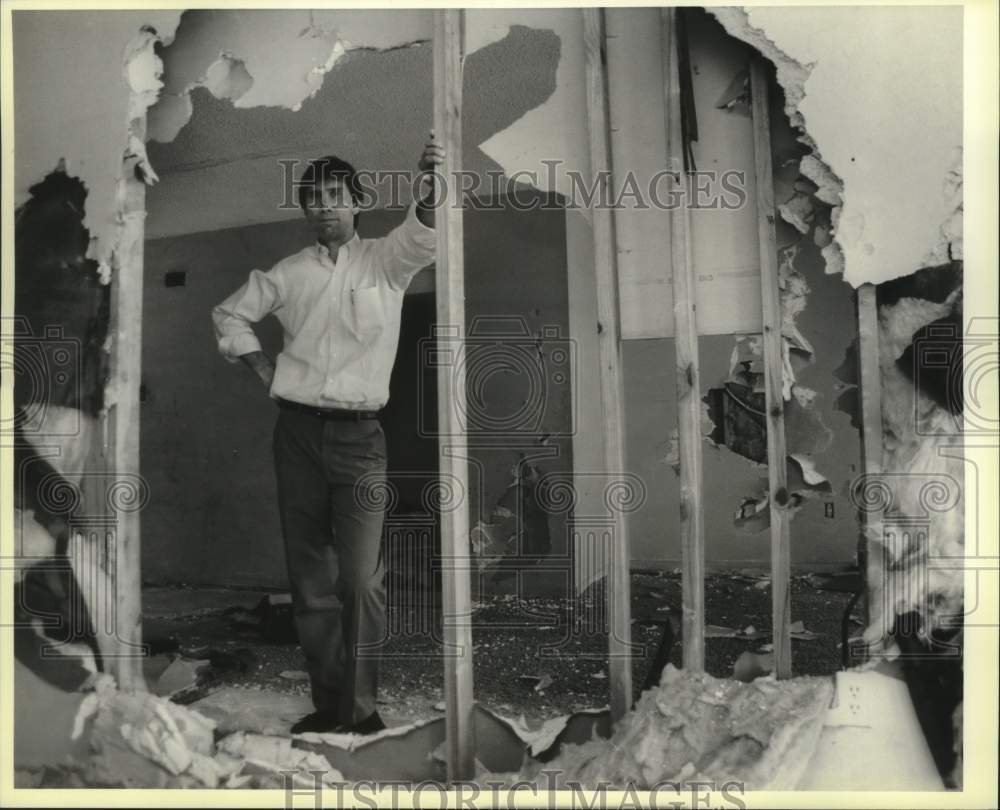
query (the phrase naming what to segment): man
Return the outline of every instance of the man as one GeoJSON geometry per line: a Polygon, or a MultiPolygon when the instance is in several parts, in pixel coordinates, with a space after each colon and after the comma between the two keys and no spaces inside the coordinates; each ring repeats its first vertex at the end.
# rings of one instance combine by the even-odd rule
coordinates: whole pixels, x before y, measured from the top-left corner
{"type": "Polygon", "coordinates": [[[404,292],[416,273],[433,261],[436,242],[431,174],[445,157],[432,132],[419,163],[420,190],[403,223],[381,239],[361,239],[356,232],[362,194],[353,166],[333,156],[311,162],[298,185],[299,203],[317,241],[266,271],[253,270],[247,283],[214,309],[213,316],[220,352],[233,363],[238,357],[258,374],[279,406],[273,444],[279,508],[297,631],[306,660],[316,710],[292,726],[292,732],[327,731],[370,733],[385,728],[376,710],[378,650],[386,629],[381,536],[384,513],[377,497],[365,497],[364,487],[384,477],[386,462],[385,439],[377,411],[387,403],[389,380],[396,353],[404,292]],[[250,325],[274,313],[284,328],[283,349],[274,364],[264,353],[250,325]]]}

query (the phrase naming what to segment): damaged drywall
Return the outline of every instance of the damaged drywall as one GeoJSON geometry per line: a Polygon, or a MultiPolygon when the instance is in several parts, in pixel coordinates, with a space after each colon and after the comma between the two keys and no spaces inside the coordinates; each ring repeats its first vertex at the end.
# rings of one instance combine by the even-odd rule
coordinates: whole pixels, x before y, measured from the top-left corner
{"type": "MultiPolygon", "coordinates": [[[[816,372],[817,352],[806,333],[821,335],[823,349],[837,355],[851,336],[850,320],[841,325],[840,334],[829,335],[823,325],[823,315],[836,299],[842,306],[849,303],[849,288],[841,284],[829,284],[819,268],[824,264],[813,232],[830,206],[816,198],[816,186],[800,173],[804,150],[784,112],[784,99],[779,87],[770,92],[770,130],[772,152],[774,197],[781,218],[775,221],[782,342],[782,389],[787,454],[786,463],[791,512],[798,513],[808,499],[822,500],[825,521],[836,515],[837,499],[845,508],[849,467],[840,461],[855,455],[838,450],[828,458],[840,482],[836,490],[823,469],[836,432],[825,423],[831,418],[830,376],[816,372]],[[809,279],[821,286],[814,301],[809,279]],[[805,384],[805,379],[823,386],[818,389],[805,384]]],[[[759,334],[734,334],[728,374],[720,379],[704,373],[708,391],[703,401],[709,409],[710,428],[703,431],[708,441],[706,453],[736,454],[731,466],[750,463],[758,482],[732,505],[733,526],[749,533],[760,533],[771,524],[766,473],[766,431],[763,345],[759,334]]],[[[748,116],[748,72],[740,65],[717,105],[731,115],[748,116]]]]}
{"type": "MultiPolygon", "coordinates": [[[[817,248],[801,253],[797,265],[813,289],[796,324],[814,348],[813,362],[798,369],[796,385],[817,392],[809,408],[803,408],[794,395],[785,403],[788,447],[787,473],[795,504],[793,565],[826,566],[847,563],[854,555],[858,529],[850,496],[850,484],[860,470],[859,440],[848,415],[835,410],[838,388],[833,372],[853,338],[853,305],[850,288],[838,277],[826,276],[817,248]]],[[[631,516],[633,555],[637,564],[658,567],[677,564],[681,555],[677,539],[676,406],[672,371],[662,360],[674,354],[670,339],[625,342],[623,349],[626,395],[626,451],[630,470],[643,478],[651,495],[644,507],[631,516]]],[[[720,442],[711,408],[705,403],[702,420],[707,564],[712,568],[762,565],[769,557],[766,453],[757,462],[720,442]]],[[[703,336],[698,340],[703,396],[711,399],[711,391],[722,389],[729,378],[734,344],[733,336],[703,336]]],[[[731,393],[752,405],[755,394],[730,383],[731,393]]],[[[729,394],[721,392],[737,412],[741,407],[729,394]]],[[[766,448],[763,428],[757,439],[766,448]]]]}
{"type": "Polygon", "coordinates": [[[832,206],[832,241],[823,248],[829,272],[841,272],[852,287],[908,275],[915,268],[939,264],[962,256],[962,7],[918,7],[828,6],[792,8],[710,8],[731,35],[751,44],[776,65],[778,81],[785,90],[788,115],[815,153],[802,163],[802,172],[818,186],[817,195],[832,206]]]}
{"type": "MultiPolygon", "coordinates": [[[[839,276],[826,273],[821,234],[832,208],[801,169],[809,156],[785,114],[782,90],[772,85],[770,112],[774,197],[781,214],[775,221],[779,266],[779,296],[782,314],[782,382],[787,452],[786,464],[797,542],[793,550],[793,562],[848,561],[854,554],[857,530],[849,492],[860,465],[856,427],[835,407],[843,386],[834,373],[856,335],[852,290],[839,276]]],[[[758,332],[702,338],[698,341],[704,404],[702,427],[704,446],[707,555],[710,565],[722,560],[745,565],[768,557],[766,530],[770,521],[767,478],[762,345],[758,332]]],[[[669,380],[662,395],[655,364],[673,355],[669,342],[630,341],[625,344],[627,390],[634,390],[626,421],[630,439],[629,452],[654,491],[667,491],[668,511],[677,479],[661,481],[663,467],[676,467],[678,457],[669,380]],[[666,438],[657,449],[661,469],[648,468],[643,458],[650,434],[666,438]],[[640,387],[649,405],[640,405],[640,387]]],[[[657,517],[637,514],[636,556],[642,558],[672,556],[659,525],[674,519],[669,511],[657,517]]],[[[718,102],[725,115],[745,116],[745,69],[735,65],[733,74],[718,102]]]]}
{"type": "Polygon", "coordinates": [[[417,10],[239,10],[190,10],[183,14],[174,41],[162,50],[166,82],[159,105],[150,114],[149,139],[164,142],[172,141],[192,116],[191,90],[202,85],[217,98],[230,100],[238,108],[283,107],[296,111],[321,88],[326,74],[351,50],[383,50],[431,40],[431,13],[417,10]]]}
{"type": "Polygon", "coordinates": [[[17,159],[9,161],[15,168],[15,204],[25,201],[29,187],[52,170],[58,161],[64,158],[67,175],[81,179],[88,194],[83,226],[91,233],[87,256],[108,267],[118,239],[120,203],[118,184],[122,173],[123,156],[130,148],[129,122],[155,97],[157,62],[151,53],[152,42],[144,27],[169,41],[181,13],[174,11],[19,11],[13,11],[13,85],[18,108],[13,130],[17,145],[17,159]]]}
{"type": "MultiPolygon", "coordinates": [[[[148,152],[162,179],[149,201],[148,236],[155,237],[301,217],[288,189],[305,161],[331,152],[342,155],[363,171],[413,171],[431,125],[433,93],[431,44],[423,39],[381,49],[357,46],[346,50],[318,88],[293,113],[290,95],[284,106],[249,106],[246,101],[253,89],[234,102],[198,82],[222,50],[229,61],[240,59],[255,82],[260,81],[245,48],[265,53],[270,40],[239,43],[237,36],[219,23],[190,33],[203,52],[197,69],[185,67],[185,24],[165,56],[167,89],[172,89],[171,65],[181,60],[180,96],[165,95],[150,113],[152,138],[148,152]],[[178,98],[192,104],[191,117],[175,118],[168,128],[161,121],[178,98]]],[[[501,197],[508,191],[503,169],[479,146],[552,97],[560,62],[560,40],[552,31],[516,24],[500,38],[467,54],[464,69],[466,92],[463,108],[463,169],[476,174],[483,182],[476,195],[483,199],[501,197]]],[[[369,201],[375,208],[404,206],[410,201],[410,183],[387,178],[382,184],[367,178],[363,184],[375,193],[369,201]]],[[[526,195],[521,202],[526,207],[536,204],[526,195]]]]}

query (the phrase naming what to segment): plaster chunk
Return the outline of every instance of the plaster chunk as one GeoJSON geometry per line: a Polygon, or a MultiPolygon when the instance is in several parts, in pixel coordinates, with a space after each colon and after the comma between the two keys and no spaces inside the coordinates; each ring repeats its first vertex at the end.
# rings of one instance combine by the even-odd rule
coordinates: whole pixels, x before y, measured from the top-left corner
{"type": "Polygon", "coordinates": [[[204,82],[204,86],[217,98],[236,101],[248,92],[253,84],[253,78],[246,69],[244,62],[227,52],[223,52],[218,59],[207,70],[204,82]]]}
{"type": "Polygon", "coordinates": [[[530,763],[522,769],[521,778],[543,780],[542,769],[555,778],[557,786],[566,789],[573,784],[591,786],[599,784],[643,786],[702,778],[716,780],[726,777],[740,781],[750,789],[792,789],[801,781],[817,744],[835,689],[831,678],[758,679],[748,684],[677,669],[668,663],[658,688],[646,691],[609,740],[597,739],[582,745],[564,745],[559,756],[546,763],[530,763]]]}

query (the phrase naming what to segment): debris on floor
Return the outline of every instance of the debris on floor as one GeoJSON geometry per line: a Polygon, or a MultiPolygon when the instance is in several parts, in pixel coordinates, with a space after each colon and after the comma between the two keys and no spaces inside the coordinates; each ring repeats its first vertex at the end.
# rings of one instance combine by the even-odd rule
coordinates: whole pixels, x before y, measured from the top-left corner
{"type": "Polygon", "coordinates": [[[216,757],[213,721],[196,712],[149,693],[119,691],[108,676],[98,684],[97,689],[84,700],[76,717],[74,737],[88,734],[92,755],[82,759],[74,769],[86,784],[141,788],[190,787],[220,787],[242,770],[242,763],[228,756],[216,757]]]}
{"type": "Polygon", "coordinates": [[[266,594],[251,611],[241,606],[230,608],[225,611],[233,623],[256,629],[263,639],[271,643],[282,644],[297,643],[297,632],[295,628],[290,594],[266,594]]]}
{"type": "Polygon", "coordinates": [[[237,688],[227,687],[216,691],[191,704],[191,708],[216,721],[220,733],[231,733],[239,730],[265,735],[287,735],[292,724],[313,710],[312,700],[307,694],[294,695],[263,689],[237,688]]]}
{"type": "MultiPolygon", "coordinates": [[[[743,652],[735,662],[733,668],[733,677],[740,682],[749,683],[757,678],[773,672],[774,668],[774,657],[772,652],[769,650],[758,653],[747,651],[743,652]]],[[[772,651],[774,645],[768,645],[772,651]]]]}
{"type": "Polygon", "coordinates": [[[804,641],[811,641],[819,638],[821,634],[808,630],[804,627],[804,623],[801,621],[795,621],[790,626],[790,634],[792,639],[804,641]]]}
{"type": "Polygon", "coordinates": [[[151,693],[119,691],[110,675],[97,678],[92,692],[80,695],[75,713],[66,718],[73,730],[65,736],[75,745],[59,759],[44,764],[24,763],[21,783],[49,787],[198,788],[283,788],[286,772],[298,772],[292,782],[307,787],[313,787],[312,771],[322,771],[324,783],[343,781],[343,776],[319,753],[304,748],[287,735],[287,726],[278,734],[262,734],[241,730],[223,734],[214,720],[200,712],[151,693]]]}
{"type": "Polygon", "coordinates": [[[279,673],[279,677],[293,681],[309,681],[309,674],[300,670],[285,670],[279,673]]]}
{"type": "Polygon", "coordinates": [[[258,777],[257,781],[265,783],[254,786],[284,787],[283,773],[291,772],[293,786],[311,788],[315,785],[313,773],[319,772],[322,782],[329,785],[344,781],[343,775],[332,766],[325,757],[317,753],[293,747],[293,739],[286,737],[265,735],[243,732],[235,732],[222,739],[218,745],[219,751],[244,764],[244,775],[258,777]]]}
{"type": "Polygon", "coordinates": [[[744,783],[747,789],[794,789],[805,772],[819,738],[835,688],[831,677],[804,677],[785,680],[759,679],[747,684],[699,673],[688,673],[668,665],[658,689],[647,691],[610,739],[596,739],[581,745],[566,745],[559,756],[543,765],[532,763],[522,769],[518,778],[546,781],[554,774],[560,789],[576,785],[647,786],[669,781],[729,779],[744,783]]]}
{"type": "Polygon", "coordinates": [[[162,697],[174,697],[193,689],[198,686],[200,672],[210,666],[210,661],[206,659],[188,659],[180,656],[173,659],[150,687],[153,693],[162,697]]]}

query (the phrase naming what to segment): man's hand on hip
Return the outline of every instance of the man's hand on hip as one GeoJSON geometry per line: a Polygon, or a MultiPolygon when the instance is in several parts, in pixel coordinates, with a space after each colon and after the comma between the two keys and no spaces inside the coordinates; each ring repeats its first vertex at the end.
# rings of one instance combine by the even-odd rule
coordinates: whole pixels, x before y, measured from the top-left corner
{"type": "Polygon", "coordinates": [[[269,390],[273,379],[275,371],[275,366],[272,360],[262,351],[256,351],[241,356],[240,359],[253,370],[266,386],[269,390]]]}

